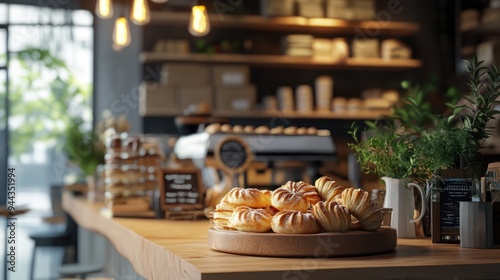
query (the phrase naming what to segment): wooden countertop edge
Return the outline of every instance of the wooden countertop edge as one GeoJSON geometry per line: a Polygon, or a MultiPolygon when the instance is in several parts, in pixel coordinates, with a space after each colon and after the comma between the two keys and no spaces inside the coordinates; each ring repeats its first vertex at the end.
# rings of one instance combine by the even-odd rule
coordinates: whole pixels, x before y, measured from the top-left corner
{"type": "MultiPolygon", "coordinates": [[[[130,262],[136,272],[147,279],[182,279],[197,280],[201,279],[201,272],[196,269],[193,265],[157,244],[145,239],[130,229],[118,223],[111,221],[111,219],[102,215],[96,215],[89,211],[81,211],[83,207],[90,207],[82,200],[74,199],[70,193],[64,192],[63,207],[73,218],[79,225],[85,228],[99,233],[108,239],[114,245],[118,252],[130,262]],[[168,275],[163,272],[169,271],[168,275]]],[[[94,209],[97,213],[100,209],[94,209]]]]}
{"type": "Polygon", "coordinates": [[[221,253],[210,250],[205,240],[205,234],[197,231],[205,227],[205,223],[194,223],[178,224],[170,222],[160,226],[161,221],[145,219],[109,218],[99,214],[99,203],[88,203],[83,199],[74,197],[68,193],[63,194],[63,207],[76,221],[81,226],[101,234],[110,240],[120,254],[130,261],[135,271],[147,279],[206,279],[211,280],[236,279],[240,280],[255,279],[334,279],[398,279],[417,276],[421,279],[500,279],[500,258],[498,258],[498,245],[493,250],[460,248],[457,244],[433,244],[427,239],[398,239],[398,246],[394,252],[373,256],[364,256],[348,258],[319,259],[313,258],[278,258],[252,257],[221,253]],[[179,229],[186,229],[185,234],[179,234],[179,229]]]}

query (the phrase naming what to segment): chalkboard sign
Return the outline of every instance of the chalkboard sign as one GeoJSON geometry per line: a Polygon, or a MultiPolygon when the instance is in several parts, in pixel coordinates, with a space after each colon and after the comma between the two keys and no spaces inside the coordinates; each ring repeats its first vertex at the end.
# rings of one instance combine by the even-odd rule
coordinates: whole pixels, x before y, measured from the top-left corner
{"type": "Polygon", "coordinates": [[[456,243],[460,243],[460,232],[459,201],[471,201],[473,188],[472,180],[468,178],[444,178],[440,180],[439,201],[433,202],[432,212],[433,226],[434,227],[432,235],[433,242],[456,243]]]}
{"type": "Polygon", "coordinates": [[[238,137],[226,137],[218,142],[214,152],[216,160],[220,168],[229,173],[239,173],[245,170],[253,158],[253,154],[251,150],[245,141],[238,137]]]}
{"type": "Polygon", "coordinates": [[[203,207],[202,203],[203,199],[203,189],[201,186],[201,181],[200,172],[196,169],[164,169],[162,176],[162,190],[160,196],[163,211],[170,208],[200,209],[203,207]]]}

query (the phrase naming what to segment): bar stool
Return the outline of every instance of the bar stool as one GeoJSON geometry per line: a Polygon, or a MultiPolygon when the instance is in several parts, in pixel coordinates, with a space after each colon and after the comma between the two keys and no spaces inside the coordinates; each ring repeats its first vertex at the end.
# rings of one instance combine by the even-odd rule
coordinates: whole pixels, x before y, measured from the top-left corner
{"type": "Polygon", "coordinates": [[[88,264],[72,263],[74,264],[68,264],[62,265],[59,269],[59,273],[61,276],[68,277],[77,277],[80,279],[87,279],[88,274],[96,273],[100,272],[104,270],[104,268],[102,265],[88,264]]]}
{"type": "Polygon", "coordinates": [[[31,234],[29,237],[34,241],[34,245],[31,264],[30,279],[34,280],[35,270],[37,248],[44,247],[64,248],[64,255],[61,263],[72,263],[77,262],[77,242],[78,226],[74,220],[72,219],[70,215],[66,214],[66,227],[64,231],[53,231],[31,234]]]}

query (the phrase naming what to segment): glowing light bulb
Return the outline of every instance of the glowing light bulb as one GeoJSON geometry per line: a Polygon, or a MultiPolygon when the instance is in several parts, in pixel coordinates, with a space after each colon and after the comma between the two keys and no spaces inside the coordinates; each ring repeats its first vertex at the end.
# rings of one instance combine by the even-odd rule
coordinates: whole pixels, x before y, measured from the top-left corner
{"type": "Polygon", "coordinates": [[[116,19],[113,31],[113,48],[118,51],[129,45],[131,41],[130,31],[127,19],[123,16],[120,17],[116,19]]]}
{"type": "Polygon", "coordinates": [[[96,15],[101,18],[105,19],[109,19],[110,18],[113,16],[113,6],[111,2],[111,0],[97,0],[95,10],[96,15]]]}
{"type": "Polygon", "coordinates": [[[149,7],[147,3],[147,0],[134,0],[132,6],[130,16],[130,18],[132,22],[138,25],[144,25],[150,22],[150,12],[149,7]]]}
{"type": "Polygon", "coordinates": [[[194,36],[201,37],[199,36],[204,36],[208,34],[210,30],[210,24],[206,8],[204,5],[196,5],[192,7],[192,12],[190,20],[189,28],[189,32],[194,36]]]}

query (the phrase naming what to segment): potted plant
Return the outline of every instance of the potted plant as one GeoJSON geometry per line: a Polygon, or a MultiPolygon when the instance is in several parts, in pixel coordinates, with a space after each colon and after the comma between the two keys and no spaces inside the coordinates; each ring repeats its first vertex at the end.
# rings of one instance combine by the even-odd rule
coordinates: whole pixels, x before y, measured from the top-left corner
{"type": "Polygon", "coordinates": [[[384,207],[393,209],[391,224],[397,230],[399,238],[415,238],[415,223],[422,219],[426,211],[424,190],[418,184],[408,181],[424,178],[428,175],[428,169],[420,164],[416,157],[415,148],[424,127],[433,122],[434,116],[431,112],[429,104],[425,102],[426,91],[420,87],[410,88],[408,96],[404,99],[400,106],[395,108],[394,114],[381,123],[373,122],[367,122],[368,129],[363,132],[364,139],[360,140],[357,126],[354,125],[350,133],[356,141],[348,145],[353,149],[364,171],[378,174],[386,184],[386,193],[384,201],[384,207]],[[420,215],[417,219],[413,219],[415,207],[414,193],[411,187],[415,188],[420,195],[421,207],[420,215]]]}

